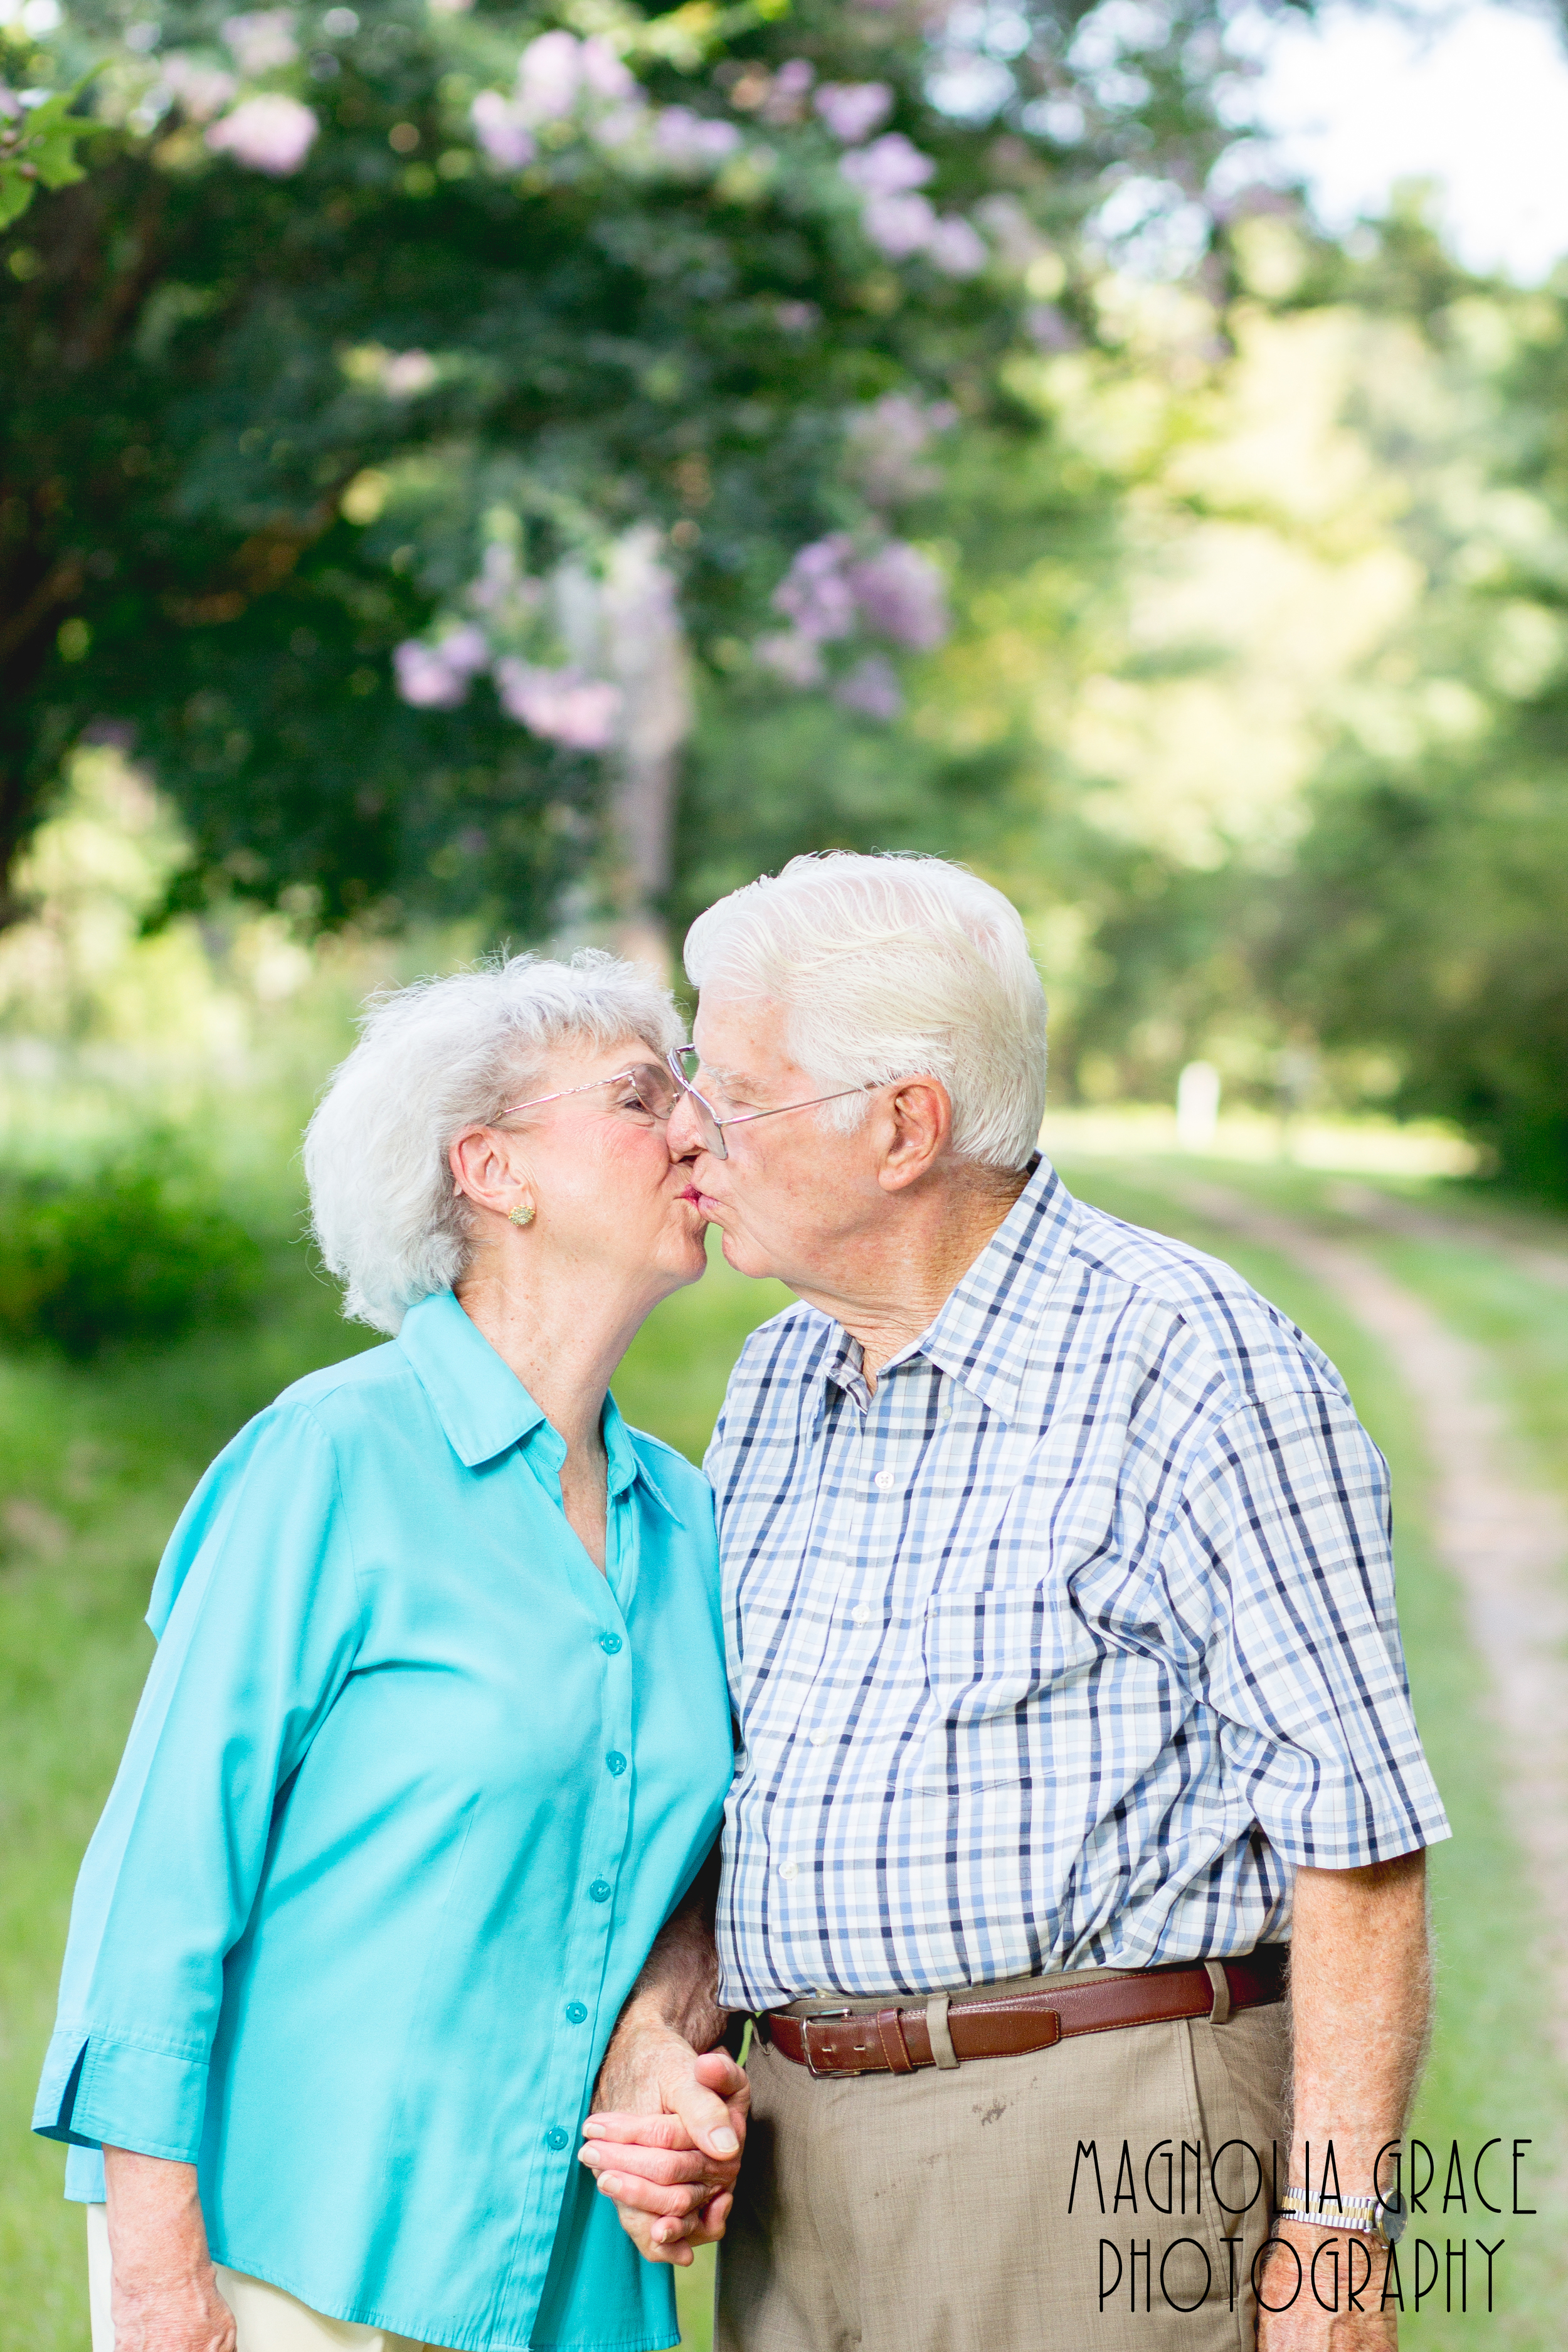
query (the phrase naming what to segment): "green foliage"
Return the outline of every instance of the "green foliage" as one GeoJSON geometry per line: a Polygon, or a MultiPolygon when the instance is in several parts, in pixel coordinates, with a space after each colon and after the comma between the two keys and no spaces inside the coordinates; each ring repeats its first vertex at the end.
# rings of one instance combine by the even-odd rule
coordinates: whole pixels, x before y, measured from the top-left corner
{"type": "Polygon", "coordinates": [[[84,1179],[55,1173],[6,1173],[0,1177],[0,1331],[10,1342],[43,1341],[80,1361],[112,1342],[163,1342],[191,1329],[243,1320],[256,1306],[263,1268],[262,1253],[249,1234],[210,1194],[210,1184],[179,1160],[167,1138],[150,1137],[135,1149],[122,1150],[84,1179]]]}
{"type": "Polygon", "coordinates": [[[1277,887],[1256,965],[1289,1012],[1312,1021],[1331,1045],[1386,1048],[1400,1072],[1397,1108],[1447,1117],[1492,1148],[1500,1174],[1515,1188],[1568,1200],[1568,300],[1561,290],[1526,294],[1462,278],[1419,220],[1394,220],[1360,291],[1365,300],[1401,301],[1424,339],[1433,382],[1445,393],[1447,433],[1436,447],[1421,447],[1419,419],[1371,413],[1365,426],[1411,484],[1402,534],[1426,572],[1426,591],[1380,669],[1413,681],[1394,725],[1345,729],[1321,772],[1309,803],[1311,821],[1289,872],[1277,887]]]}
{"type": "Polygon", "coordinates": [[[5,461],[0,521],[0,859],[26,836],[68,745],[94,722],[130,729],[191,829],[187,905],[235,889],[324,918],[476,913],[515,932],[537,931],[598,843],[599,761],[528,732],[481,683],[458,709],[410,708],[392,688],[392,651],[461,603],[499,531],[537,583],[645,522],[662,532],[692,641],[720,698],[795,549],[830,530],[881,525],[845,452],[847,424],[891,392],[943,399],[1018,437],[1034,428],[1005,393],[1007,365],[1036,339],[1093,338],[1096,320],[1076,234],[1115,175],[1132,166],[1154,188],[1200,187],[1224,142],[1222,11],[1209,1],[1142,12],[1079,61],[1074,0],[1033,0],[941,50],[913,11],[805,0],[791,9],[492,8],[468,15],[395,0],[298,17],[273,62],[242,68],[241,108],[228,112],[236,64],[205,5],[176,0],[127,47],[107,0],[87,0],[47,58],[13,28],[5,70],[37,82],[100,63],[106,160],[30,213],[0,277],[5,461]],[[631,68],[659,124],[674,108],[734,144],[692,163],[548,121],[521,169],[498,165],[475,133],[472,101],[509,91],[522,47],[550,26],[593,29],[631,68]],[[885,84],[890,129],[931,159],[930,199],[984,255],[959,270],[878,248],[826,124],[779,77],[788,66],[827,84],[885,84]],[[296,169],[251,168],[216,150],[245,103],[309,107],[316,135],[296,169]],[[968,76],[962,105],[933,101],[942,75],[968,76]]]}
{"type": "Polygon", "coordinates": [[[72,184],[85,176],[85,166],[76,153],[79,141],[100,134],[105,127],[72,111],[82,92],[79,83],[76,89],[51,93],[27,110],[8,91],[0,92],[0,231],[8,227],[27,210],[37,190],[55,190],[72,184]]]}

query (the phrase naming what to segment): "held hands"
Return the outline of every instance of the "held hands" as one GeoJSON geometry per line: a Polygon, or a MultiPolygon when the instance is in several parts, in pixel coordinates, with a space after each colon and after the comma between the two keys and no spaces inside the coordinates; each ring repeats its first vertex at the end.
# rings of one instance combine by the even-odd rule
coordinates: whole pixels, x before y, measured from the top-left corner
{"type": "Polygon", "coordinates": [[[614,2201],[622,2225],[647,2260],[685,2266],[692,2261],[692,2247],[721,2239],[731,2207],[747,2121],[751,2086],[737,2063],[721,2048],[700,2056],[679,2034],[661,2024],[624,2022],[612,2041],[597,2085],[597,2107],[587,2122],[579,2158],[595,2176],[599,2190],[614,2201]]]}

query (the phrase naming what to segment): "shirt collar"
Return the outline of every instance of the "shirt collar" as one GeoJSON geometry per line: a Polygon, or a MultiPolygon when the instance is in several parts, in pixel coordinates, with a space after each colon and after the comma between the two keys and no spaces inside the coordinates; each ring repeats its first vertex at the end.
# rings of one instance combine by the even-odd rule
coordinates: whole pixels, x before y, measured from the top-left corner
{"type": "MultiPolygon", "coordinates": [[[[1040,1156],[1017,1201],[921,1338],[883,1366],[883,1374],[921,1354],[1005,1421],[1017,1410],[1020,1388],[1037,1335],[1040,1307],[1067,1258],[1079,1215],[1078,1205],[1049,1162],[1040,1156]]],[[[839,1326],[837,1343],[825,1357],[823,1373],[865,1404],[860,1344],[839,1326]]]]}
{"type": "MultiPolygon", "coordinates": [[[[522,1383],[481,1333],[449,1290],[430,1294],[406,1312],[397,1337],[453,1447],[467,1467],[475,1469],[538,1433],[560,1455],[563,1443],[522,1383]]],[[[677,1525],[682,1523],[673,1502],[638,1450],[611,1395],[606,1397],[602,1422],[611,1496],[622,1494],[637,1479],[677,1525]]]]}

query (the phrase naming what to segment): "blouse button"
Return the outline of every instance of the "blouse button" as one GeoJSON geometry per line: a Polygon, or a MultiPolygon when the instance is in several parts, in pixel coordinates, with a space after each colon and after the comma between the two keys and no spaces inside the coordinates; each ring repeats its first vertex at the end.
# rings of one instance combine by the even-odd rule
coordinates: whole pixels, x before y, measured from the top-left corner
{"type": "Polygon", "coordinates": [[[574,2025],[578,2025],[585,2021],[588,2014],[586,2008],[582,2002],[574,2000],[566,2005],[564,2013],[567,2021],[574,2025]]]}
{"type": "Polygon", "coordinates": [[[611,1896],[613,1889],[609,1881],[601,1877],[592,1882],[588,1890],[591,1899],[599,1903],[606,1902],[611,1896]]]}
{"type": "Polygon", "coordinates": [[[875,1473],[874,1483],[878,1489],[886,1492],[893,1487],[895,1481],[894,1474],[889,1470],[884,1469],[875,1473]]]}
{"type": "Polygon", "coordinates": [[[565,2148],[568,2144],[568,2135],[564,2128],[557,2126],[551,2128],[546,2135],[547,2145],[552,2150],[559,2151],[565,2148]]]}
{"type": "Polygon", "coordinates": [[[613,1777],[619,1777],[627,1769],[627,1760],[623,1753],[613,1750],[608,1752],[605,1758],[606,1767],[613,1777]]]}
{"type": "Polygon", "coordinates": [[[601,1648],[607,1654],[613,1655],[619,1652],[623,1646],[622,1637],[612,1632],[601,1633],[598,1638],[601,1648]]]}

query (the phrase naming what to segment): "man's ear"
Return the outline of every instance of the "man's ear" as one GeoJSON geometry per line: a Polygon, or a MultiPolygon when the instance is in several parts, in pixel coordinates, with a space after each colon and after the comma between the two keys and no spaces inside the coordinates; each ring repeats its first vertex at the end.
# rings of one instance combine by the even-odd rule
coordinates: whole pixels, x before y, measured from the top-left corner
{"type": "Polygon", "coordinates": [[[891,1192],[900,1190],[918,1181],[946,1153],[952,1139],[952,1104],[945,1087],[934,1077],[921,1076],[901,1081],[889,1090],[882,1114],[890,1124],[890,1134],[878,1173],[882,1189],[891,1192]]]}
{"type": "Polygon", "coordinates": [[[503,1137],[490,1128],[477,1127],[463,1130],[449,1147],[448,1162],[457,1192],[499,1215],[507,1215],[517,1200],[521,1171],[509,1155],[509,1147],[514,1148],[514,1139],[503,1137]]]}

